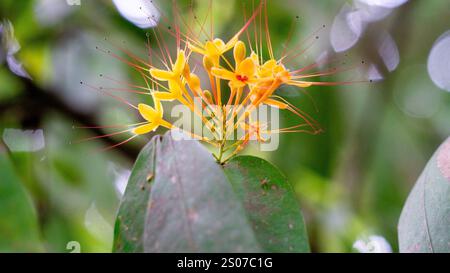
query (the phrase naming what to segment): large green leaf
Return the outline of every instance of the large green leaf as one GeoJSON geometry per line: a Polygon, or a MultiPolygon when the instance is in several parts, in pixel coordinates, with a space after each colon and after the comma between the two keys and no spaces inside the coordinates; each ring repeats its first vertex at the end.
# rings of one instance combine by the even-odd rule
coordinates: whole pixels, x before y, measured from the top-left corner
{"type": "Polygon", "coordinates": [[[116,221],[115,242],[114,247],[115,251],[134,252],[258,252],[309,252],[309,245],[301,211],[291,187],[279,170],[266,161],[255,157],[245,156],[234,158],[222,168],[205,148],[195,140],[174,140],[169,133],[161,139],[154,139],[152,143],[146,146],[136,162],[116,221]],[[152,179],[151,192],[148,180],[149,175],[152,179]]]}
{"type": "Polygon", "coordinates": [[[196,141],[188,140],[173,140],[168,133],[157,149],[157,154],[155,178],[150,197],[150,207],[147,214],[144,239],[144,251],[149,252],[259,252],[260,249],[240,201],[234,192],[222,169],[215,161],[210,153],[200,144],[196,141]]]}
{"type": "Polygon", "coordinates": [[[140,153],[135,163],[125,192],[119,209],[115,225],[114,242],[113,250],[117,252],[143,252],[142,239],[149,196],[150,195],[151,183],[153,179],[155,170],[155,166],[156,148],[159,144],[161,140],[161,136],[155,136],[143,149],[140,153]]]}
{"type": "Polygon", "coordinates": [[[450,252],[450,137],[437,151],[430,160],[424,170],[410,194],[402,211],[398,227],[400,252],[450,252]]]}
{"type": "Polygon", "coordinates": [[[38,223],[36,213],[33,205],[14,170],[14,169],[7,156],[0,145],[0,252],[38,252],[43,250],[40,241],[38,223]]]}
{"type": "Polygon", "coordinates": [[[305,226],[300,208],[290,184],[277,168],[268,162],[262,159],[250,156],[240,156],[234,158],[228,163],[224,167],[225,172],[235,191],[243,201],[245,209],[251,222],[258,241],[264,250],[268,252],[309,252],[309,244],[305,226]]]}

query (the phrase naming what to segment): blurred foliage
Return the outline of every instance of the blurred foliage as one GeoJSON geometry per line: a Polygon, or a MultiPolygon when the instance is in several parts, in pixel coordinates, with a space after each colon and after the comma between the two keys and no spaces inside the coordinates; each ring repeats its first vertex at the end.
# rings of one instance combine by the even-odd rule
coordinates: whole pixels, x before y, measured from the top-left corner
{"type": "Polygon", "coordinates": [[[7,158],[5,151],[2,151],[0,155],[0,174],[3,180],[0,186],[0,200],[2,208],[0,216],[2,220],[0,224],[2,236],[0,239],[0,251],[38,251],[41,249],[36,214],[33,206],[28,196],[15,172],[14,168],[7,158]]]}
{"type": "MultiPolygon", "coordinates": [[[[0,66],[0,135],[7,128],[44,129],[45,148],[34,152],[7,151],[1,144],[0,193],[0,251],[29,251],[70,252],[65,248],[70,241],[80,242],[82,252],[110,252],[113,238],[112,228],[120,199],[121,174],[132,166],[136,153],[150,137],[143,137],[118,149],[100,152],[101,148],[121,139],[113,137],[110,142],[92,141],[76,143],[77,139],[96,136],[101,131],[72,128],[81,125],[128,123],[137,120],[135,114],[109,98],[95,93],[79,85],[80,81],[102,84],[101,73],[129,82],[140,82],[139,76],[132,69],[97,50],[96,46],[111,48],[112,41],[125,41],[128,49],[141,56],[145,54],[146,31],[136,27],[122,18],[110,1],[81,1],[81,6],[70,6],[61,1],[57,8],[37,9],[39,0],[1,0],[0,5],[0,18],[10,20],[15,28],[15,35],[22,47],[17,56],[34,80],[30,81],[14,76],[6,66],[0,66]]],[[[449,27],[449,1],[432,0],[428,1],[409,1],[380,22],[373,23],[357,45],[349,51],[355,63],[372,58],[371,33],[378,29],[389,31],[396,43],[400,54],[400,65],[391,73],[384,73],[385,80],[378,83],[309,88],[306,93],[286,98],[318,121],[325,131],[320,135],[286,134],[281,136],[279,150],[262,154],[251,147],[245,152],[266,158],[285,173],[296,191],[304,212],[312,251],[352,252],[352,243],[363,235],[376,234],[384,236],[397,252],[398,248],[396,228],[401,210],[407,195],[434,150],[450,133],[450,95],[434,86],[426,71],[427,58],[434,41],[449,27]],[[421,101],[413,108],[407,103],[410,98],[421,101]]],[[[274,47],[281,49],[289,33],[290,25],[294,21],[293,46],[325,24],[329,27],[345,1],[270,0],[270,25],[274,47]]],[[[250,6],[252,1],[218,1],[213,11],[216,35],[226,38],[239,29],[243,21],[242,2],[250,6]]],[[[328,27],[307,54],[308,60],[313,60],[330,47],[328,27]]],[[[199,14],[207,12],[207,1],[198,0],[195,9],[199,14]]],[[[291,116],[282,116],[283,121],[287,126],[296,123],[291,116]]],[[[160,1],[168,17],[172,16],[167,1],[160,1]]],[[[298,57],[297,66],[309,63],[298,57]]],[[[179,1],[182,8],[190,1],[179,1]]],[[[126,96],[133,102],[138,96],[126,96]]],[[[338,75],[327,80],[341,80],[338,75]]],[[[278,94],[293,93],[288,89],[278,94]]]]}

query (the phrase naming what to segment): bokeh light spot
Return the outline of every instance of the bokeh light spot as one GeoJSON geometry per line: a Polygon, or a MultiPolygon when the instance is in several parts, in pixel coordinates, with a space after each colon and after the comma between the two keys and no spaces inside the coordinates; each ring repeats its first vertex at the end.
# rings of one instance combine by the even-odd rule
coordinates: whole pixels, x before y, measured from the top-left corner
{"type": "Polygon", "coordinates": [[[429,55],[428,60],[428,72],[433,82],[440,88],[450,92],[450,31],[447,31],[437,39],[432,48],[429,55]]]}

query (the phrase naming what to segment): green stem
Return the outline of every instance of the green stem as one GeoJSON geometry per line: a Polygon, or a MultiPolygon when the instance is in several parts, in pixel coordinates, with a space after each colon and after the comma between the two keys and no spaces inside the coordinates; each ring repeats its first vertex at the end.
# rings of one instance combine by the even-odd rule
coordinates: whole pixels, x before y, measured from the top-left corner
{"type": "Polygon", "coordinates": [[[227,116],[225,112],[225,108],[223,106],[222,108],[222,138],[220,142],[219,151],[218,160],[219,164],[222,164],[226,162],[222,160],[225,150],[224,149],[226,145],[226,138],[227,134],[226,129],[226,118],[227,116]]]}

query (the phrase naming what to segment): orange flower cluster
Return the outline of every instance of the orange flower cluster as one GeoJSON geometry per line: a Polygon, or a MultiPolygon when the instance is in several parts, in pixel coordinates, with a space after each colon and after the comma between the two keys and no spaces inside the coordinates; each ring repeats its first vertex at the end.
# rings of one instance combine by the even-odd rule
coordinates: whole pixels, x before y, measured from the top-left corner
{"type": "Polygon", "coordinates": [[[143,66],[132,64],[142,75],[146,83],[145,91],[153,98],[153,106],[141,102],[135,107],[145,121],[132,126],[129,131],[135,136],[150,133],[160,127],[171,129],[178,128],[164,118],[164,102],[175,101],[185,106],[195,115],[200,118],[209,135],[185,132],[193,137],[218,147],[218,153],[215,155],[219,162],[224,162],[244,148],[252,140],[264,143],[269,135],[287,132],[305,132],[315,134],[321,131],[318,125],[303,112],[275,93],[281,86],[290,86],[305,88],[315,85],[332,85],[337,83],[310,81],[309,78],[332,74],[336,71],[310,74],[304,74],[306,67],[295,70],[287,69],[284,62],[288,58],[289,52],[277,59],[272,48],[268,24],[267,7],[266,1],[262,0],[258,8],[239,31],[227,42],[212,36],[205,40],[181,31],[178,25],[168,32],[177,38],[177,57],[172,59],[167,49],[163,69],[147,63],[143,66]],[[252,117],[252,113],[263,105],[292,112],[302,120],[298,125],[286,128],[268,129],[268,124],[252,117]],[[259,29],[261,33],[255,34],[255,43],[252,42],[247,30],[258,21],[261,25],[255,26],[255,33],[259,29]],[[239,129],[243,129],[246,134],[231,141],[227,138],[239,129]],[[193,57],[200,57],[202,61],[199,68],[199,62],[192,64],[193,57]],[[248,43],[242,40],[243,33],[247,33],[248,43]],[[263,54],[263,38],[267,53],[263,54]]]}

